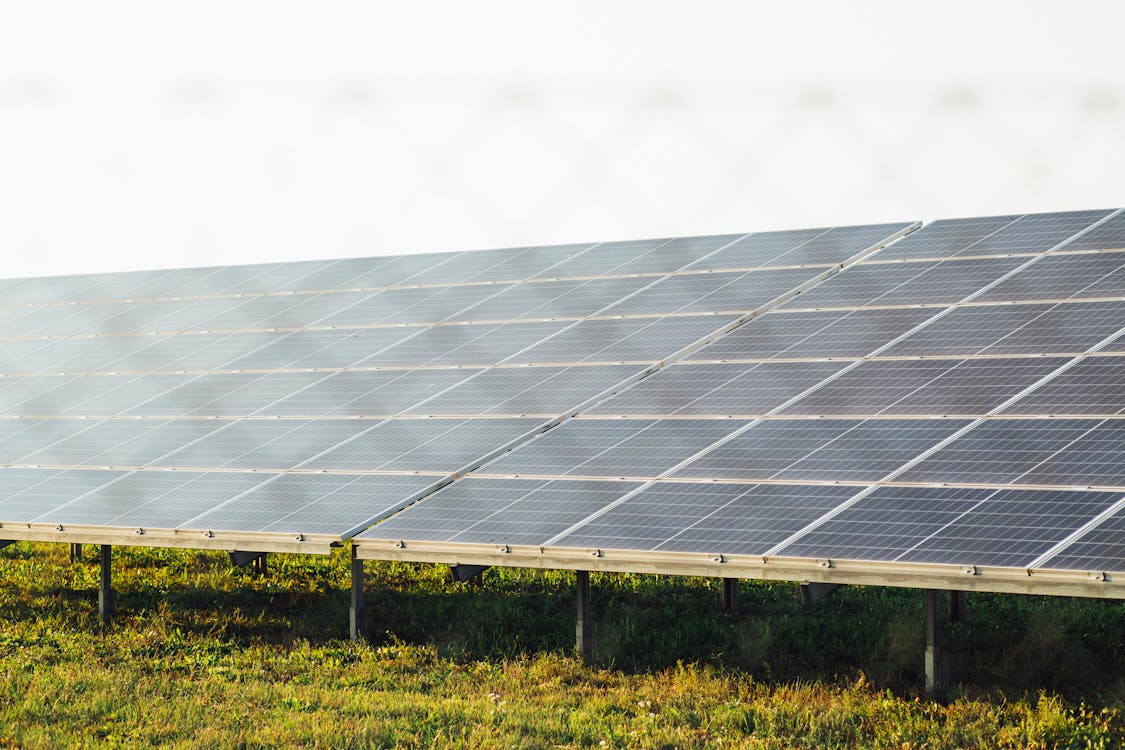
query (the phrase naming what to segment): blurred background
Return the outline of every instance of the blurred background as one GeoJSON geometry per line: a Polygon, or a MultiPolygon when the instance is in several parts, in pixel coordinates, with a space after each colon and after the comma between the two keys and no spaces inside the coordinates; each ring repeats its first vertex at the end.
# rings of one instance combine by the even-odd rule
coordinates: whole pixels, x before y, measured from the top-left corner
{"type": "Polygon", "coordinates": [[[471,3],[7,3],[0,11],[0,277],[339,257],[712,233],[1125,205],[1125,2],[764,3],[695,1],[542,4],[483,0],[471,3]]]}

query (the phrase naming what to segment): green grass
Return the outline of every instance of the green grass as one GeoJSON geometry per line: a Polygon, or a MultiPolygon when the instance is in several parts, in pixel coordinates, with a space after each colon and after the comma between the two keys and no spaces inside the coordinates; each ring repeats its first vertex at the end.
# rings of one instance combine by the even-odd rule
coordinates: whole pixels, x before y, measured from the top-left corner
{"type": "Polygon", "coordinates": [[[369,562],[367,598],[373,636],[370,646],[347,643],[347,559],[275,556],[266,579],[232,567],[224,554],[115,548],[118,619],[104,630],[96,618],[97,565],[68,563],[65,546],[19,544],[0,550],[0,747],[120,746],[321,747],[650,747],[1109,748],[1125,745],[1125,605],[1109,602],[994,595],[972,595],[969,621],[949,632],[956,695],[947,707],[920,699],[922,637],[920,592],[871,588],[844,589],[812,607],[803,607],[792,584],[744,583],[740,616],[723,614],[718,581],[625,575],[593,575],[598,654],[590,665],[573,659],[573,574],[489,569],[480,585],[451,583],[438,566],[369,562]]]}

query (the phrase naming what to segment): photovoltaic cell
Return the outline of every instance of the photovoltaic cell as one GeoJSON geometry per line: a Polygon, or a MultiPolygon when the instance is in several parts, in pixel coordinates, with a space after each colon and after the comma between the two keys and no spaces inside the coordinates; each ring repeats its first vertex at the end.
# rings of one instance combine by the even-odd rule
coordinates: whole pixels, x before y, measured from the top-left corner
{"type": "Polygon", "coordinates": [[[994,489],[911,487],[878,487],[828,520],[805,532],[791,543],[777,550],[776,555],[820,559],[838,559],[892,561],[906,553],[999,491],[994,489]]]}
{"type": "Polygon", "coordinates": [[[712,270],[787,265],[818,264],[835,264],[840,263],[885,240],[908,225],[884,225],[826,228],[788,231],[753,233],[709,256],[698,260],[686,267],[691,270],[712,270]]]}
{"type": "Polygon", "coordinates": [[[759,416],[770,411],[844,367],[844,363],[815,362],[811,363],[711,364],[675,364],[663,369],[587,411],[589,415],[652,415],[759,416]]]}
{"type": "Polygon", "coordinates": [[[815,269],[784,269],[759,271],[675,276],[668,277],[609,308],[605,314],[635,315],[640,314],[721,312],[749,312],[773,300],[817,275],[815,269]]]}
{"type": "Polygon", "coordinates": [[[708,485],[662,482],[650,486],[555,542],[553,546],[657,551],[760,555],[805,525],[843,502],[855,492],[855,488],[819,486],[723,484],[708,485]]]}
{"type": "Polygon", "coordinates": [[[1125,302],[1076,302],[1059,304],[1033,304],[966,307],[955,309],[882,353],[888,356],[966,355],[1082,353],[1120,329],[1125,321],[1125,302]]]}
{"type": "MultiPolygon", "coordinates": [[[[557,278],[591,276],[602,276],[620,273],[617,269],[650,256],[658,256],[659,250],[670,242],[669,238],[601,243],[579,256],[546,269],[537,275],[548,278],[557,278]]],[[[679,264],[666,270],[673,271],[679,269],[679,264]]],[[[703,243],[706,238],[697,238],[703,243]]]]}
{"type": "Polygon", "coordinates": [[[1040,253],[1049,251],[1108,215],[1111,211],[1103,210],[1016,216],[1004,216],[936,221],[879,254],[879,260],[892,259],[998,255],[1021,253],[1040,253]]]}
{"type": "Polygon", "coordinates": [[[743,423],[737,420],[672,420],[601,419],[567,421],[482,468],[484,474],[515,474],[589,477],[655,477],[739,428],[743,423]]]}
{"type": "Polygon", "coordinates": [[[428,370],[348,371],[332,373],[313,373],[320,377],[316,382],[263,408],[262,415],[295,416],[337,415],[342,416],[388,416],[408,412],[411,408],[424,403],[471,377],[476,371],[452,369],[428,370]]]}
{"type": "Polygon", "coordinates": [[[464,252],[438,266],[426,270],[423,276],[416,279],[419,283],[432,284],[475,283],[486,281],[506,281],[527,279],[538,275],[573,258],[582,257],[593,244],[573,244],[571,245],[548,246],[464,252]]]}
{"type": "Polygon", "coordinates": [[[893,245],[879,252],[875,259],[879,261],[894,260],[909,260],[927,258],[948,258],[966,255],[984,255],[976,249],[985,239],[1009,227],[1021,217],[1017,215],[938,220],[928,223],[920,230],[909,235],[893,245]]]}
{"type": "Polygon", "coordinates": [[[717,235],[713,236],[678,238],[666,242],[650,252],[626,261],[613,269],[614,274],[641,273],[662,273],[678,271],[700,258],[722,249],[745,235],[717,235]]]}
{"type": "Polygon", "coordinates": [[[1046,257],[1022,270],[979,297],[980,301],[1008,301],[1099,298],[1125,296],[1125,253],[1061,255],[1046,257]]]}
{"type": "Polygon", "coordinates": [[[1020,359],[866,361],[782,410],[783,415],[984,415],[1069,361],[1064,358],[1020,359]]]}
{"type": "Polygon", "coordinates": [[[687,358],[691,360],[731,360],[743,358],[781,358],[858,357],[867,355],[935,315],[935,311],[928,309],[865,310],[781,313],[767,313],[715,340],[687,358]]]}
{"type": "Polygon", "coordinates": [[[766,420],[755,425],[673,473],[671,477],[728,479],[744,481],[779,480],[879,481],[968,423],[963,420],[766,420]]]}
{"type": "Polygon", "coordinates": [[[364,539],[380,539],[474,543],[502,543],[516,545],[539,545],[623,496],[640,485],[636,483],[611,481],[494,479],[468,477],[453,484],[361,535],[364,539]]]}
{"type": "Polygon", "coordinates": [[[1027,258],[992,258],[973,260],[956,260],[894,264],[865,264],[849,267],[827,281],[783,303],[783,308],[804,309],[835,307],[858,307],[882,305],[949,304],[961,301],[1026,262],[1027,258]]]}
{"type": "Polygon", "coordinates": [[[1117,500],[1120,493],[1023,490],[1006,490],[906,487],[883,487],[876,490],[778,552],[780,556],[891,561],[959,565],[1024,567],[1117,500]]]}
{"type": "Polygon", "coordinates": [[[512,285],[475,305],[450,316],[451,321],[487,321],[591,316],[626,296],[652,283],[653,278],[630,278],[596,279],[580,281],[547,281],[512,285]]]}
{"type": "Polygon", "coordinates": [[[559,415],[616,385],[637,372],[636,366],[608,366],[572,367],[499,368],[476,372],[458,385],[443,393],[406,409],[404,413],[437,415],[468,414],[538,414],[550,416],[559,415]]]}
{"type": "Polygon", "coordinates": [[[272,477],[214,507],[182,522],[181,527],[206,530],[213,529],[275,533],[318,533],[347,536],[400,509],[407,500],[434,485],[434,477],[402,475],[360,475],[292,474],[272,477]]]}
{"type": "Polygon", "coordinates": [[[512,363],[589,362],[655,362],[716,332],[738,318],[734,317],[705,315],[663,318],[607,319],[579,321],[535,345],[512,356],[508,361],[512,363]]]}
{"type": "Polygon", "coordinates": [[[1125,457],[1125,425],[1106,420],[1088,419],[986,420],[898,477],[904,481],[966,483],[970,482],[1054,486],[1125,486],[1125,472],[1122,462],[1125,457]]]}
{"type": "Polygon", "coordinates": [[[1117,572],[1125,570],[1125,511],[1119,510],[1114,514],[1083,534],[1056,554],[1044,562],[1042,568],[1059,570],[1110,571],[1117,572]]]}
{"type": "Polygon", "coordinates": [[[1125,215],[1118,214],[1077,238],[1068,242],[1058,250],[1062,251],[1098,250],[1105,249],[1125,249],[1125,215]]]}
{"type": "Polygon", "coordinates": [[[898,558],[901,562],[1017,567],[1024,567],[1117,501],[1121,493],[1110,493],[1004,490],[993,495],[898,558]]]}
{"type": "Polygon", "coordinates": [[[142,528],[175,528],[188,519],[263,481],[262,476],[247,473],[144,472],[126,474],[79,497],[49,509],[32,519],[32,522],[142,528]]]}
{"type": "Polygon", "coordinates": [[[1118,357],[1092,357],[1086,359],[1017,401],[1003,410],[1004,414],[1097,415],[1112,415],[1125,413],[1125,361],[1118,357]]]}
{"type": "Polygon", "coordinates": [[[50,470],[27,468],[6,468],[0,468],[0,523],[21,522],[40,516],[46,511],[78,498],[122,476],[125,472],[90,470],[50,470]]]}
{"type": "MultiPolygon", "coordinates": [[[[455,365],[479,365],[498,364],[560,332],[570,324],[563,322],[527,322],[517,323],[470,325],[442,325],[412,331],[411,335],[404,335],[395,345],[381,349],[372,349],[370,355],[354,360],[358,366],[455,365]]],[[[397,329],[370,329],[392,331],[397,329]]]]}
{"type": "Polygon", "coordinates": [[[542,423],[542,419],[485,418],[481,419],[423,419],[386,421],[322,455],[305,461],[300,468],[331,470],[357,470],[443,472],[458,471],[490,451],[497,449],[534,430],[542,423]]]}

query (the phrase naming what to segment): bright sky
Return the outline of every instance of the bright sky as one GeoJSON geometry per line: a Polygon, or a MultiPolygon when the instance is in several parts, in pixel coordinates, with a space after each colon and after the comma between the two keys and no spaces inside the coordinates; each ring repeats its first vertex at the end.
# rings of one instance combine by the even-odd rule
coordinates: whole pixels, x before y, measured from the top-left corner
{"type": "Polygon", "coordinates": [[[912,219],[1005,212],[1125,205],[1125,56],[1125,2],[765,3],[731,2],[478,2],[466,3],[103,3],[7,3],[0,13],[0,277],[314,258],[912,219]]]}

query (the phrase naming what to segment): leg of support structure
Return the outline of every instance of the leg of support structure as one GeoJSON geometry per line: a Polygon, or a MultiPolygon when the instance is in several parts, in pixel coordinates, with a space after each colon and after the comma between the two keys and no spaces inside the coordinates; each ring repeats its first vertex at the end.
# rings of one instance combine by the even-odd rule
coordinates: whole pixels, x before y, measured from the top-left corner
{"type": "Polygon", "coordinates": [[[951,622],[956,623],[964,622],[967,617],[967,591],[950,591],[950,603],[949,610],[951,622]]]}
{"type": "Polygon", "coordinates": [[[112,555],[112,546],[102,544],[100,548],[100,565],[101,569],[99,593],[99,618],[103,623],[107,623],[112,619],[114,612],[114,594],[112,586],[112,573],[111,569],[112,555]]]}
{"type": "Polygon", "coordinates": [[[935,590],[925,590],[925,676],[926,680],[925,689],[927,696],[935,700],[944,701],[947,697],[949,685],[948,662],[941,640],[942,632],[941,615],[943,611],[940,600],[942,592],[935,590]]]}
{"type": "Polygon", "coordinates": [[[263,553],[253,560],[253,570],[256,577],[265,577],[268,571],[268,553],[263,553]]]}
{"type": "Polygon", "coordinates": [[[740,579],[734,578],[722,578],[723,586],[723,603],[724,611],[729,614],[736,614],[739,608],[740,590],[740,579]]]}
{"type": "Polygon", "coordinates": [[[580,570],[576,572],[577,605],[575,630],[576,638],[576,652],[583,658],[588,659],[593,653],[593,637],[590,618],[590,591],[589,572],[580,570]]]}
{"type": "Polygon", "coordinates": [[[351,583],[349,617],[350,623],[350,637],[352,641],[367,640],[368,634],[365,602],[364,595],[364,577],[363,560],[356,557],[356,549],[353,545],[351,561],[351,583]]]}
{"type": "Polygon", "coordinates": [[[70,543],[70,563],[81,562],[82,556],[82,543],[70,543]]]}

